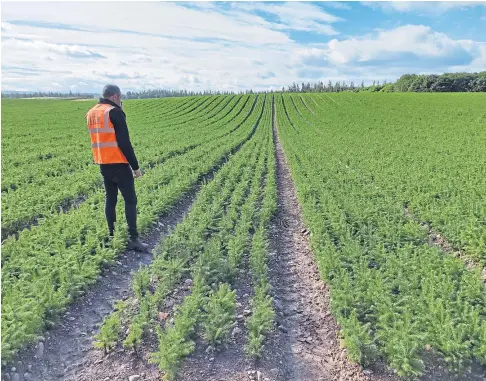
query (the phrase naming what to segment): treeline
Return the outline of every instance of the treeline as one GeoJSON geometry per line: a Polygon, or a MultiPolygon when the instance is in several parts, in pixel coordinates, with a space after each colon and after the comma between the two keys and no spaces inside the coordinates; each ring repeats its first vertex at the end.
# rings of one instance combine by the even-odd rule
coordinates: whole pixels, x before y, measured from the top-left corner
{"type": "Polygon", "coordinates": [[[70,91],[69,93],[53,92],[11,92],[3,93],[2,91],[1,97],[4,98],[58,98],[81,99],[89,99],[97,97],[91,93],[74,93],[70,91]]]}
{"type": "Polygon", "coordinates": [[[447,73],[440,75],[425,75],[407,74],[403,75],[394,83],[375,81],[369,86],[365,86],[362,81],[360,85],[356,86],[354,82],[346,83],[345,81],[333,83],[329,81],[326,86],[322,81],[312,84],[308,82],[307,84],[303,83],[301,85],[294,83],[286,89],[282,87],[282,92],[341,92],[345,91],[358,92],[364,91],[367,92],[486,92],[486,71],[477,73],[447,73]]]}
{"type": "Polygon", "coordinates": [[[180,90],[176,90],[158,89],[156,90],[146,90],[137,92],[129,91],[124,94],[124,99],[140,99],[153,98],[176,97],[196,96],[215,95],[227,95],[234,94],[234,92],[228,91],[220,92],[222,91],[211,91],[211,90],[196,92],[197,91],[180,90]]]}
{"type": "MultiPolygon", "coordinates": [[[[195,91],[158,89],[156,90],[146,90],[137,92],[133,91],[129,91],[123,95],[123,99],[142,99],[153,98],[176,97],[197,96],[220,95],[232,95],[237,93],[230,91],[214,91],[210,90],[197,92],[195,91]]],[[[1,94],[2,98],[53,98],[76,99],[88,99],[97,98],[101,95],[90,93],[75,93],[71,92],[67,93],[55,92],[7,92],[1,94]]],[[[253,90],[248,90],[244,92],[241,91],[237,94],[254,93],[253,90]]]]}
{"type": "Polygon", "coordinates": [[[402,75],[393,86],[395,91],[402,92],[406,91],[419,92],[486,92],[486,71],[478,73],[448,73],[440,75],[402,75]]]}
{"type": "MultiPolygon", "coordinates": [[[[286,88],[282,87],[281,92],[378,92],[486,92],[486,71],[476,73],[447,73],[440,75],[425,75],[407,74],[403,75],[394,83],[374,81],[372,85],[365,86],[363,81],[359,85],[354,82],[339,81],[333,84],[330,80],[326,84],[322,81],[311,84],[310,82],[300,84],[294,83],[286,88]]],[[[138,99],[193,96],[222,95],[266,93],[273,91],[257,91],[249,90],[236,92],[230,91],[214,91],[210,90],[200,91],[157,89],[158,90],[129,91],[123,95],[124,99],[138,99]]],[[[1,93],[2,98],[60,98],[79,99],[98,98],[99,94],[85,93],[35,92],[1,93]]]]}

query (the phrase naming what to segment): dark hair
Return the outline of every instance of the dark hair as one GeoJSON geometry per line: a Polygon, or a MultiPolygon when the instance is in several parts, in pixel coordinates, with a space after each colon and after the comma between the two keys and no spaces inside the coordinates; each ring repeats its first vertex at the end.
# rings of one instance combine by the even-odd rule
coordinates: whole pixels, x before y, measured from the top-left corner
{"type": "Polygon", "coordinates": [[[102,94],[103,98],[108,98],[114,95],[121,95],[121,91],[119,87],[115,85],[114,85],[109,84],[104,87],[103,92],[102,94]]]}

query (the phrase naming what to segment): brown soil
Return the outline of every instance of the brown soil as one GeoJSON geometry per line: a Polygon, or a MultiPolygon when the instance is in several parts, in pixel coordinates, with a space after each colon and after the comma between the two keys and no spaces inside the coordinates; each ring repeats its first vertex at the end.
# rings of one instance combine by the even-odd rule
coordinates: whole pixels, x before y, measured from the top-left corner
{"type": "Polygon", "coordinates": [[[346,351],[340,347],[337,335],[339,328],[329,310],[329,292],[327,287],[320,279],[318,269],[309,246],[308,237],[310,233],[305,227],[293,182],[277,132],[276,118],[274,114],[274,137],[276,148],[277,172],[278,210],[274,225],[271,230],[271,240],[270,269],[276,308],[278,329],[267,343],[267,355],[261,363],[262,369],[271,369],[263,376],[278,380],[369,380],[371,375],[373,380],[393,380],[394,378],[376,369],[363,370],[359,365],[350,363],[346,358],[346,351]]]}
{"type": "MultiPolygon", "coordinates": [[[[207,345],[198,341],[195,353],[187,359],[184,367],[178,379],[186,381],[204,380],[223,381],[265,380],[269,381],[292,380],[360,380],[389,381],[397,379],[377,368],[364,370],[358,365],[350,363],[346,358],[346,351],[339,346],[337,337],[338,327],[329,311],[329,292],[321,280],[309,247],[308,238],[309,233],[304,226],[297,198],[285,157],[277,135],[274,110],[274,138],[276,145],[277,172],[278,211],[270,229],[270,243],[269,264],[270,278],[277,316],[275,328],[266,341],[262,358],[255,362],[245,359],[244,350],[247,335],[242,319],[238,319],[237,326],[243,331],[231,339],[227,347],[218,352],[207,351],[207,345]]],[[[241,313],[247,306],[251,283],[247,273],[241,277],[236,286],[239,304],[237,315],[241,313]]],[[[241,272],[245,274],[247,266],[241,272]]]]}
{"type": "MultiPolygon", "coordinates": [[[[117,359],[122,352],[115,352],[105,357],[102,352],[92,348],[93,337],[97,332],[102,321],[113,309],[113,303],[118,300],[127,298],[131,292],[130,287],[132,276],[131,272],[136,271],[139,267],[148,265],[152,260],[152,253],[139,253],[132,251],[127,251],[121,255],[113,266],[103,270],[97,281],[86,294],[70,305],[60,319],[61,323],[55,328],[47,332],[40,342],[35,345],[30,346],[19,352],[14,362],[6,369],[2,369],[2,380],[14,379],[14,374],[23,375],[20,379],[31,380],[102,380],[109,375],[111,379],[128,379],[127,373],[132,373],[142,367],[148,374],[153,372],[155,380],[158,373],[154,366],[146,366],[146,362],[133,355],[133,359],[125,358],[123,363],[117,364],[116,368],[104,368],[102,375],[95,371],[101,364],[109,363],[110,358],[117,359]],[[94,373],[85,377],[81,375],[82,371],[92,364],[94,373]],[[117,378],[118,374],[123,374],[123,378],[117,378]],[[10,370],[15,363],[15,371],[10,370]],[[126,374],[122,371],[126,367],[126,374]]],[[[156,245],[183,217],[190,207],[200,186],[196,186],[173,207],[171,212],[159,220],[155,228],[147,235],[141,238],[148,245],[151,252],[156,245]]]]}

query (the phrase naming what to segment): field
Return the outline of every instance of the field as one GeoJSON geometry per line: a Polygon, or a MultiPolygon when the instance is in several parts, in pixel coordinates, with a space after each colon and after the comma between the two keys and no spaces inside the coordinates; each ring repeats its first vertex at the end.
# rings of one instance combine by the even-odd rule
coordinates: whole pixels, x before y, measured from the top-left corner
{"type": "Polygon", "coordinates": [[[94,101],[46,100],[2,100],[2,362],[6,370],[21,361],[14,372],[27,372],[27,378],[93,380],[115,375],[117,380],[140,374],[142,379],[218,379],[396,380],[411,376],[425,380],[482,380],[486,371],[486,205],[483,198],[486,187],[486,96],[482,94],[351,94],[273,94],[214,96],[124,101],[132,143],[145,176],[136,180],[140,232],[148,239],[154,255],[146,257],[127,252],[123,202],[120,196],[116,240],[111,244],[105,244],[104,193],[99,169],[93,164],[84,116],[94,101]]]}

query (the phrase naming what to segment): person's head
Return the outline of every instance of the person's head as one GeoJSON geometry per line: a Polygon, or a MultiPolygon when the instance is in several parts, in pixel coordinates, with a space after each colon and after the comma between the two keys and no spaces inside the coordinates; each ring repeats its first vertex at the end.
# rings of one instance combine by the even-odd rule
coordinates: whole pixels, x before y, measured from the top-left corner
{"type": "Polygon", "coordinates": [[[121,106],[121,99],[122,95],[119,86],[109,84],[104,87],[102,95],[103,98],[108,99],[115,103],[119,106],[121,106]]]}

